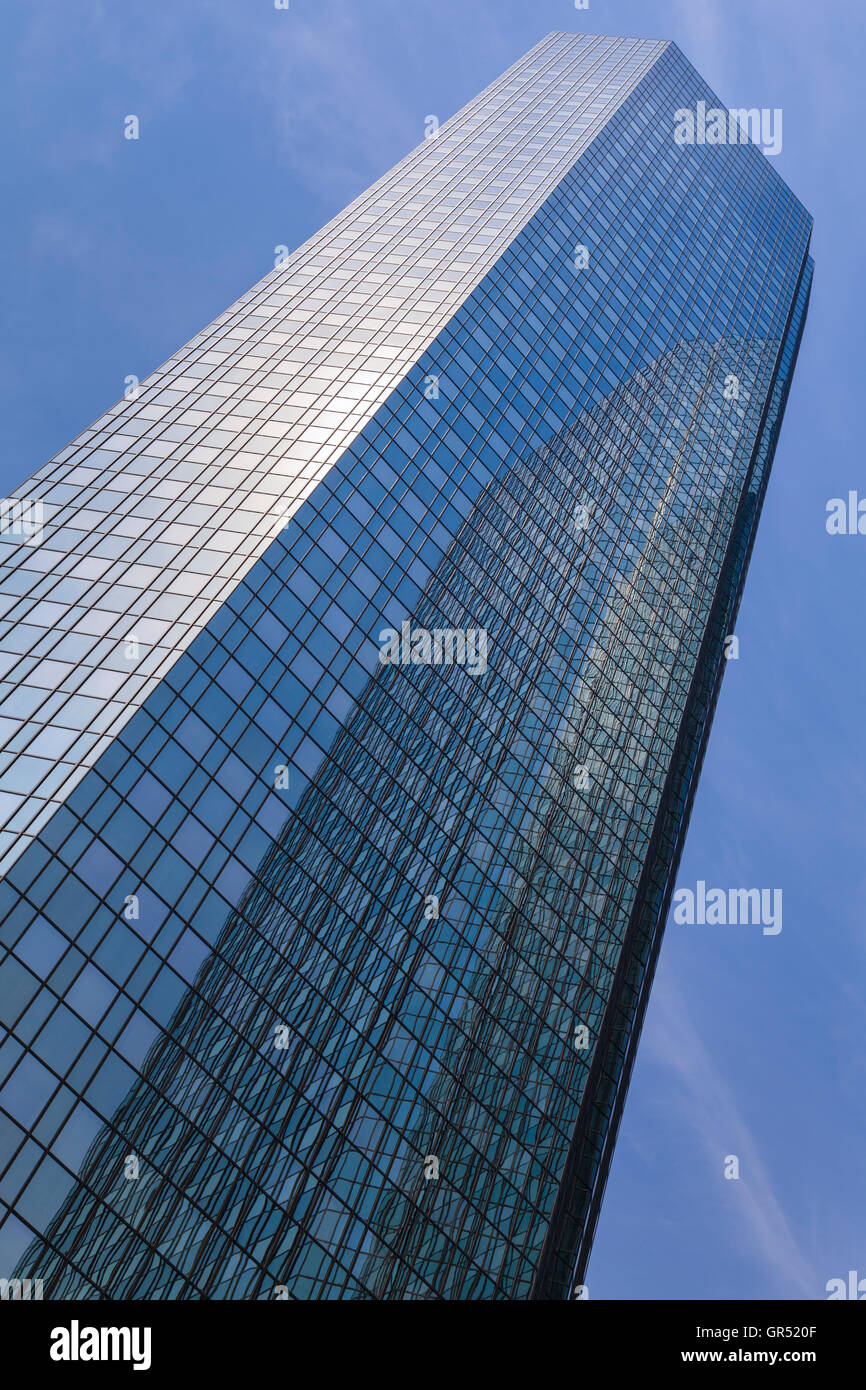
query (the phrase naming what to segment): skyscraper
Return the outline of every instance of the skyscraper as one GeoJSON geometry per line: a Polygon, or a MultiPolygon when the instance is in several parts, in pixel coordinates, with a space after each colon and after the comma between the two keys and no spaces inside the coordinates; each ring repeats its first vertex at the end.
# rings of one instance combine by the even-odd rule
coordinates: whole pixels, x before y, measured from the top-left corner
{"type": "Polygon", "coordinates": [[[673,44],[553,33],[28,481],[3,530],[0,1005],[6,1034],[0,1048],[0,1271],[43,1279],[46,1297],[472,1299],[574,1298],[585,1268],[698,773],[803,328],[811,280],[810,219],[761,150],[737,137],[682,143],[682,113],[719,107],[714,95],[673,44]]]}

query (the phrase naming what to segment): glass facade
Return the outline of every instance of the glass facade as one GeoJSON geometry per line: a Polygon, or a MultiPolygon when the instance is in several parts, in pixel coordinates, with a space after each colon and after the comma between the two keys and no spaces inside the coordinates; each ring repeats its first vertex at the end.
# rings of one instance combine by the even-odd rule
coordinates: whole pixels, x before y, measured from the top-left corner
{"type": "Polygon", "coordinates": [[[27,484],[47,515],[38,545],[4,541],[0,795],[5,820],[0,898],[0,1271],[43,1278],[47,1298],[568,1299],[585,1266],[694,789],[807,310],[810,217],[755,146],[678,146],[673,112],[715,96],[672,43],[552,34],[63,453],[27,484]]]}

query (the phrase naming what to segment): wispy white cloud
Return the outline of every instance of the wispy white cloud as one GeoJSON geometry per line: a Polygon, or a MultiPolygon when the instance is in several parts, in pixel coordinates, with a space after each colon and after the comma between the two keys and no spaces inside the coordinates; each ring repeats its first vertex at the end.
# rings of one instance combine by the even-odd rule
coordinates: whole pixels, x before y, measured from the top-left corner
{"type": "Polygon", "coordinates": [[[705,3],[697,3],[693,0],[673,0],[670,11],[673,33],[664,36],[674,38],[685,55],[712,85],[723,84],[728,65],[728,60],[730,16],[729,12],[705,3]]]}
{"type": "Polygon", "coordinates": [[[355,0],[330,0],[325,8],[296,6],[279,11],[266,7],[255,15],[229,7],[220,9],[210,20],[224,42],[245,56],[238,66],[244,85],[242,98],[262,104],[268,118],[262,137],[273,142],[276,158],[301,185],[330,201],[352,198],[424,137],[423,120],[396,98],[381,69],[370,41],[371,18],[378,26],[387,21],[387,7],[378,6],[374,14],[355,0]],[[323,147],[330,153],[326,161],[320,157],[323,147]]]}
{"type": "Polygon", "coordinates": [[[93,238],[87,228],[63,211],[37,213],[33,223],[33,247],[37,254],[53,264],[85,260],[91,256],[94,246],[93,238]]]}
{"type": "Polygon", "coordinates": [[[781,1296],[815,1298],[823,1286],[812,1266],[800,1250],[748,1125],[743,1119],[729,1085],[692,1024],[685,1001],[668,974],[661,977],[654,986],[652,1024],[644,1032],[644,1044],[648,1053],[674,1073],[680,1084],[683,1109],[720,1178],[731,1189],[731,1208],[739,1217],[739,1242],[762,1260],[777,1283],[781,1296]],[[723,1176],[723,1160],[731,1153],[739,1158],[740,1179],[726,1182],[723,1176]]]}

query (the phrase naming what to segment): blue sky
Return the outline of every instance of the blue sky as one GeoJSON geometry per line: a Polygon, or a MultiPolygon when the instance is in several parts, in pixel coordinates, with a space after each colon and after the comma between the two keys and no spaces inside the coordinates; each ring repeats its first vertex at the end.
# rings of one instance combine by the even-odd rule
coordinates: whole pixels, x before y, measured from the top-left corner
{"type": "Polygon", "coordinates": [[[827,499],[866,489],[862,442],[864,187],[862,148],[866,18],[847,0],[591,0],[587,12],[564,0],[297,0],[284,13],[267,0],[153,0],[146,6],[42,0],[6,10],[0,25],[8,75],[0,93],[5,214],[1,226],[4,317],[0,379],[0,491],[5,495],[122,395],[126,375],[143,378],[273,266],[274,246],[299,244],[422,139],[427,114],[447,118],[550,29],[673,38],[729,106],[782,108],[784,145],[775,165],[815,217],[816,278],[809,320],[738,624],[740,660],[729,663],[678,882],[783,888],[783,930],[773,937],[752,928],[669,925],[588,1277],[590,1298],[823,1298],[827,1279],[866,1269],[863,1175],[866,1165],[866,853],[866,744],[861,731],[866,537],[829,537],[824,527],[827,499]],[[132,112],[141,118],[140,141],[123,140],[123,119],[132,112]],[[729,1153],[740,1159],[739,1181],[722,1177],[729,1153]]]}

